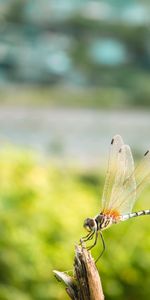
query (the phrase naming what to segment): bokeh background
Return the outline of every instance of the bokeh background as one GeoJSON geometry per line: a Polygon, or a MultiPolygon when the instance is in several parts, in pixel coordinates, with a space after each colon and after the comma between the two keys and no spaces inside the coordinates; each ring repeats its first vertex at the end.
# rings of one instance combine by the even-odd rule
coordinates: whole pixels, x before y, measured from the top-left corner
{"type": "MultiPolygon", "coordinates": [[[[75,244],[85,233],[82,227],[83,221],[87,216],[93,216],[99,212],[102,191],[107,163],[109,142],[114,134],[119,133],[132,148],[136,162],[150,146],[150,4],[148,0],[107,0],[103,1],[77,0],[0,0],[0,199],[0,300],[58,300],[67,299],[64,289],[53,276],[52,270],[72,270],[75,244]]],[[[110,300],[129,299],[150,299],[150,217],[142,217],[112,227],[104,233],[107,250],[98,264],[106,298],[110,300]]],[[[150,187],[142,194],[134,209],[150,209],[150,187]]],[[[98,257],[101,247],[100,242],[92,252],[94,257],[98,257]]]]}

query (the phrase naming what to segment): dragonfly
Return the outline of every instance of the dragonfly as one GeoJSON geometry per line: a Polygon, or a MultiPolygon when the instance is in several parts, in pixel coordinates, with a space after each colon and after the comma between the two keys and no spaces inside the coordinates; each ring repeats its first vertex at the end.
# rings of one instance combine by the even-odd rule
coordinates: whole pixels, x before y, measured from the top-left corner
{"type": "Polygon", "coordinates": [[[89,232],[86,236],[81,239],[81,242],[91,240],[95,237],[94,243],[87,249],[90,250],[96,245],[99,234],[102,240],[103,249],[100,255],[96,261],[100,258],[105,250],[105,244],[103,236],[102,231],[107,228],[122,221],[125,221],[131,218],[150,214],[150,209],[133,212],[132,213],[132,209],[134,205],[136,200],[141,192],[146,186],[150,181],[150,150],[146,151],[143,158],[135,169],[134,164],[132,153],[129,145],[124,144],[124,142],[121,136],[117,134],[112,138],[110,146],[108,165],[102,198],[101,203],[101,208],[100,213],[93,218],[86,218],[84,222],[84,228],[89,232]]]}

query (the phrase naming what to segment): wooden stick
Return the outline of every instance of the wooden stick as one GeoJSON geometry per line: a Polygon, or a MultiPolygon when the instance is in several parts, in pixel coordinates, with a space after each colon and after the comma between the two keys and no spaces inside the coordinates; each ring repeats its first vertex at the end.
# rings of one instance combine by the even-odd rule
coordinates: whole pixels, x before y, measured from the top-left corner
{"type": "Polygon", "coordinates": [[[72,300],[104,300],[104,296],[103,292],[100,278],[94,261],[91,255],[87,250],[87,249],[82,246],[76,246],[75,249],[74,270],[74,277],[68,276],[66,273],[57,271],[53,271],[56,277],[59,281],[63,281],[66,287],[66,290],[69,296],[72,300]]]}

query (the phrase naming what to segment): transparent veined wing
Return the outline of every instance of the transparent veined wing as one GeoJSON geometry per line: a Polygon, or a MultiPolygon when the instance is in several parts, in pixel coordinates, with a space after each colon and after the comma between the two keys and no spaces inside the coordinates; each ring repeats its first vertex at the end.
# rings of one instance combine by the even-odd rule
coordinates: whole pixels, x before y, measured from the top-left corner
{"type": "Polygon", "coordinates": [[[143,189],[149,184],[150,184],[150,152],[148,149],[144,155],[143,159],[141,161],[135,169],[135,175],[137,187],[137,191],[136,192],[138,198],[140,194],[143,189]]]}
{"type": "Polygon", "coordinates": [[[117,211],[120,214],[127,213],[131,211],[136,199],[136,184],[134,168],[134,163],[130,147],[127,145],[122,145],[118,153],[117,164],[117,169],[110,199],[109,203],[107,208],[109,212],[113,211],[117,211]]]}
{"type": "Polygon", "coordinates": [[[110,199],[114,183],[117,170],[117,166],[118,154],[120,149],[124,143],[120,135],[115,135],[112,140],[111,143],[110,147],[108,165],[106,175],[106,176],[103,193],[102,198],[102,209],[103,211],[108,208],[109,202],[110,204],[110,199]]]}
{"type": "MultiPolygon", "coordinates": [[[[128,174],[130,173],[130,175],[126,177],[123,184],[123,188],[120,188],[120,191],[115,196],[113,195],[110,202],[111,209],[118,211],[120,213],[127,213],[131,211],[135,201],[139,196],[143,189],[149,184],[150,184],[150,151],[147,151],[144,155],[143,159],[142,160],[134,170],[132,171],[133,167],[129,167],[130,171],[128,174]]],[[[131,164],[132,162],[132,157],[131,159],[131,164]]]]}

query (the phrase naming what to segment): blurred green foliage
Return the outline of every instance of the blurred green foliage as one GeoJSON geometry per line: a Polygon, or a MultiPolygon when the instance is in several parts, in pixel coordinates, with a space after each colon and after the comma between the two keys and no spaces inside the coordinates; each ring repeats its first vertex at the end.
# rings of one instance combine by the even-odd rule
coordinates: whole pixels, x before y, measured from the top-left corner
{"type": "MultiPolygon", "coordinates": [[[[72,269],[74,252],[74,245],[85,233],[82,227],[83,220],[88,216],[93,216],[99,212],[99,201],[103,184],[103,176],[96,171],[66,167],[62,162],[62,165],[55,164],[31,152],[7,146],[1,149],[0,162],[0,271],[0,299],[7,300],[45,300],[66,299],[66,294],[62,285],[57,282],[52,273],[52,269],[63,270],[67,270],[72,269]]],[[[105,253],[98,264],[105,293],[107,299],[150,299],[150,227],[149,216],[139,218],[113,226],[108,230],[104,234],[107,249],[105,253]]],[[[148,200],[150,191],[148,190],[142,195],[142,203],[136,208],[149,208],[148,200]]],[[[100,252],[101,246],[100,241],[93,251],[93,256],[96,258],[100,252]]]]}

